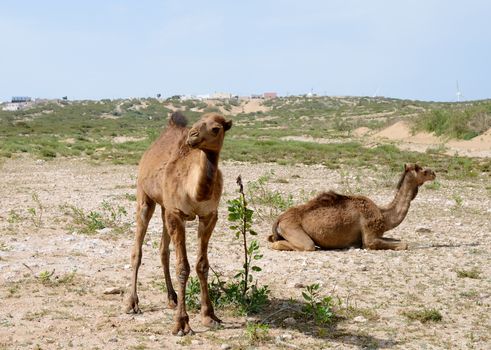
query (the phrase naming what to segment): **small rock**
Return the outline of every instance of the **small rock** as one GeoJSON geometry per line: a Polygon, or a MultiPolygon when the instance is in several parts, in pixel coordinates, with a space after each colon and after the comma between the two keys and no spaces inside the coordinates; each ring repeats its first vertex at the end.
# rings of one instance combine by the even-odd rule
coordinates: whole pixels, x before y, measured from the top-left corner
{"type": "Polygon", "coordinates": [[[103,294],[122,294],[123,292],[123,290],[121,288],[117,287],[108,287],[110,288],[106,288],[103,292],[103,294]]]}
{"type": "Polygon", "coordinates": [[[284,318],[283,322],[288,325],[292,325],[296,324],[296,322],[295,318],[291,317],[289,317],[285,319],[284,318]]]}
{"type": "Polygon", "coordinates": [[[431,231],[431,229],[426,227],[417,227],[416,230],[416,232],[421,233],[430,233],[431,231]]]}
{"type": "Polygon", "coordinates": [[[150,341],[157,341],[157,337],[154,335],[150,335],[149,338],[150,341]]]}
{"type": "Polygon", "coordinates": [[[118,342],[118,340],[115,336],[114,338],[111,338],[107,341],[112,342],[118,342]]]}
{"type": "Polygon", "coordinates": [[[64,240],[68,242],[75,241],[76,239],[75,237],[71,236],[67,237],[64,239],[64,240]]]}
{"type": "Polygon", "coordinates": [[[457,226],[461,226],[464,225],[460,222],[456,222],[455,225],[457,226]]]}
{"type": "Polygon", "coordinates": [[[124,267],[124,269],[128,269],[132,266],[129,264],[125,264],[124,267]]]}
{"type": "Polygon", "coordinates": [[[361,316],[356,316],[353,320],[358,323],[362,323],[367,322],[367,319],[365,317],[361,316]]]}
{"type": "Polygon", "coordinates": [[[294,337],[290,334],[288,333],[284,333],[286,334],[279,335],[280,340],[292,340],[293,338],[294,337]]]}
{"type": "Polygon", "coordinates": [[[364,265],[360,267],[360,270],[363,271],[368,271],[368,270],[367,266],[364,266],[364,265]]]}
{"type": "Polygon", "coordinates": [[[111,228],[105,227],[105,228],[97,230],[97,233],[102,234],[107,234],[111,232],[112,230],[111,228]]]}
{"type": "Polygon", "coordinates": [[[295,283],[294,286],[294,288],[305,288],[305,285],[302,283],[295,283]]]}
{"type": "Polygon", "coordinates": [[[220,348],[222,350],[228,350],[232,348],[231,345],[227,344],[228,343],[223,343],[220,348]]]}

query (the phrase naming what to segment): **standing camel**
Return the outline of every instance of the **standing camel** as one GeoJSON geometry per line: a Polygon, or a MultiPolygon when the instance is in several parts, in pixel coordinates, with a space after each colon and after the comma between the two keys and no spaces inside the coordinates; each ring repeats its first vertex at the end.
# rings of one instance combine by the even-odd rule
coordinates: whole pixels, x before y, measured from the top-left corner
{"type": "Polygon", "coordinates": [[[406,164],[402,175],[397,186],[397,193],[391,203],[385,207],[379,207],[369,198],[362,196],[350,196],[338,194],[332,191],[322,193],[305,204],[290,208],[278,217],[273,226],[273,234],[268,237],[273,249],[282,250],[314,251],[316,246],[326,249],[340,249],[355,246],[370,249],[383,249],[404,250],[408,247],[407,243],[394,239],[382,237],[385,232],[398,226],[407,215],[411,202],[417,195],[419,186],[428,181],[434,180],[437,175],[430,169],[423,169],[415,164],[406,164]]]}
{"type": "Polygon", "coordinates": [[[213,326],[221,322],[215,315],[209,296],[207,280],[209,267],[207,252],[209,240],[217,220],[217,210],[223,187],[222,175],[218,167],[219,154],[223,144],[225,132],[231,128],[232,122],[215,113],[206,114],[190,128],[187,127],[187,119],[177,111],[170,118],[167,128],[142,156],[139,166],[137,185],[136,231],[134,244],[131,252],[132,276],[131,292],[127,301],[126,312],[131,313],[139,313],[137,289],[137,278],[142,256],[142,245],[147,228],[157,203],[161,206],[163,225],[160,253],[167,288],[169,308],[177,308],[172,333],[181,336],[193,332],[189,325],[189,317],[186,311],[185,302],[186,285],[190,272],[185,243],[185,222],[199,218],[198,233],[199,244],[196,267],[201,289],[201,318],[204,325],[213,326]],[[178,283],[177,295],[173,287],[169,270],[169,247],[171,239],[176,250],[176,275],[178,283]]]}

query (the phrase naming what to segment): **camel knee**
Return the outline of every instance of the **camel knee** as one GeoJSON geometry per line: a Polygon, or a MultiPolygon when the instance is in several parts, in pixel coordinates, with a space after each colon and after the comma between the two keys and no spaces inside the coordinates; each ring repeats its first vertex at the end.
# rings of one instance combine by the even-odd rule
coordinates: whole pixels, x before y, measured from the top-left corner
{"type": "Polygon", "coordinates": [[[196,266],[196,272],[199,274],[207,274],[209,270],[209,262],[206,260],[208,259],[200,258],[197,263],[196,266]]]}
{"type": "Polygon", "coordinates": [[[176,267],[176,271],[177,279],[182,283],[186,283],[190,274],[190,268],[189,263],[185,262],[185,263],[180,264],[176,267]]]}
{"type": "Polygon", "coordinates": [[[379,247],[379,242],[375,239],[370,239],[372,240],[368,240],[364,242],[363,243],[363,247],[364,249],[373,250],[377,250],[379,247]]]}
{"type": "Polygon", "coordinates": [[[308,251],[315,251],[315,244],[312,242],[307,244],[300,248],[302,249],[299,250],[308,251]]]}

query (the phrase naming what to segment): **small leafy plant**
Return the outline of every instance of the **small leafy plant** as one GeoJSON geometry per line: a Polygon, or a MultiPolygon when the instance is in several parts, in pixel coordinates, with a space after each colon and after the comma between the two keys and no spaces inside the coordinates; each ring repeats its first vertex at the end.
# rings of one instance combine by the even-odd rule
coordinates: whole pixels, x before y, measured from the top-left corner
{"type": "Polygon", "coordinates": [[[41,202],[37,193],[33,193],[32,195],[32,199],[34,202],[36,206],[34,207],[29,207],[27,210],[30,216],[31,222],[35,225],[33,226],[38,227],[38,228],[42,226],[42,219],[43,213],[45,208],[41,202]]]}
{"type": "Polygon", "coordinates": [[[458,208],[462,207],[463,203],[463,199],[460,195],[456,194],[453,197],[453,198],[455,202],[455,207],[459,207],[458,208]]]}
{"type": "Polygon", "coordinates": [[[228,201],[228,220],[233,224],[229,227],[235,234],[236,238],[242,241],[244,253],[244,262],[242,268],[233,278],[238,279],[239,292],[240,294],[236,296],[245,313],[256,313],[267,301],[269,291],[267,286],[258,288],[257,283],[253,284],[254,279],[251,272],[260,272],[261,268],[252,262],[262,259],[263,255],[259,251],[259,244],[257,240],[253,239],[248,243],[248,237],[258,235],[252,228],[252,219],[254,211],[248,208],[242,181],[240,174],[237,179],[237,183],[239,187],[239,197],[228,201]]]}
{"type": "Polygon", "coordinates": [[[269,325],[260,323],[248,322],[246,326],[245,334],[248,339],[249,343],[253,345],[258,344],[269,339],[269,325]]]}
{"type": "MultiPolygon", "coordinates": [[[[248,208],[243,189],[242,181],[239,175],[237,181],[239,188],[239,197],[235,199],[228,201],[229,220],[236,239],[241,241],[244,251],[244,260],[241,269],[236,273],[231,281],[226,282],[222,280],[222,276],[212,269],[214,276],[208,287],[211,301],[216,307],[232,306],[237,307],[240,314],[253,314],[259,312],[268,301],[269,291],[268,286],[259,286],[252,273],[261,271],[260,267],[253,263],[259,260],[263,257],[259,250],[259,243],[255,239],[248,241],[249,236],[256,236],[257,234],[252,228],[252,224],[253,210],[248,208]]],[[[188,280],[186,295],[186,303],[190,309],[198,309],[200,305],[199,299],[200,287],[198,279],[193,277],[188,280]]]]}
{"type": "Polygon", "coordinates": [[[335,318],[335,315],[333,310],[334,302],[331,296],[320,297],[320,285],[317,283],[309,285],[305,288],[307,289],[301,293],[306,303],[303,309],[304,316],[313,317],[316,323],[322,325],[327,325],[333,322],[335,318]]]}

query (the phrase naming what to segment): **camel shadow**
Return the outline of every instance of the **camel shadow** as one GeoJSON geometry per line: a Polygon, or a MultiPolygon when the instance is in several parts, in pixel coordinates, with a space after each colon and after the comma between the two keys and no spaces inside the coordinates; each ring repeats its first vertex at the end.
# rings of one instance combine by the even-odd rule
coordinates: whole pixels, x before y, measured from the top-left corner
{"type": "MultiPolygon", "coordinates": [[[[391,348],[399,344],[395,339],[384,339],[369,335],[364,331],[358,331],[346,329],[342,324],[349,318],[339,315],[335,315],[330,322],[323,324],[315,321],[313,317],[306,316],[304,311],[306,303],[297,300],[276,298],[270,298],[268,306],[264,308],[261,312],[248,318],[248,322],[267,324],[272,330],[293,331],[301,333],[307,336],[328,342],[333,342],[352,345],[365,349],[380,349],[391,348]]],[[[277,340],[284,345],[289,342],[287,340],[283,341],[281,335],[277,340]]]]}
{"type": "Polygon", "coordinates": [[[416,246],[409,248],[412,250],[424,249],[439,248],[451,248],[470,247],[475,247],[480,246],[483,244],[477,242],[473,242],[474,243],[449,244],[436,244],[424,245],[416,246]]]}

